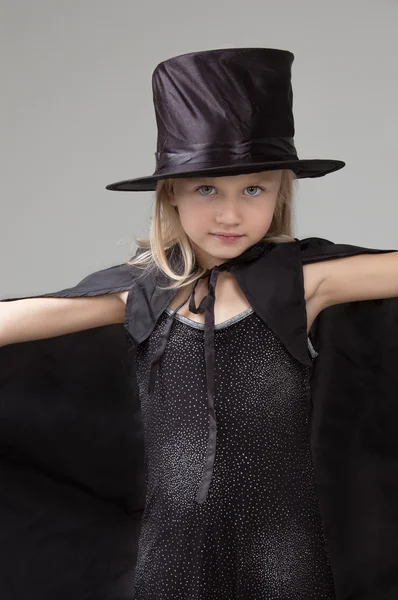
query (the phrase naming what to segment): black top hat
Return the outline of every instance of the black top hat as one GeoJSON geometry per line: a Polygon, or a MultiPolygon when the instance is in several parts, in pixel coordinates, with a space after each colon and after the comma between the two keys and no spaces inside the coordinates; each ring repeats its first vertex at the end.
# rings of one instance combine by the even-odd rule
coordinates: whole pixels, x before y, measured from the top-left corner
{"type": "Polygon", "coordinates": [[[329,159],[299,160],[294,143],[293,92],[291,82],[291,71],[294,55],[289,51],[266,48],[231,48],[189,53],[170,58],[158,64],[153,73],[152,79],[153,97],[158,131],[155,173],[150,176],[120,181],[106,186],[108,190],[129,191],[148,191],[156,189],[156,181],[160,179],[201,175],[206,176],[232,175],[267,170],[292,169],[298,178],[320,177],[343,168],[346,162],[329,159]]]}

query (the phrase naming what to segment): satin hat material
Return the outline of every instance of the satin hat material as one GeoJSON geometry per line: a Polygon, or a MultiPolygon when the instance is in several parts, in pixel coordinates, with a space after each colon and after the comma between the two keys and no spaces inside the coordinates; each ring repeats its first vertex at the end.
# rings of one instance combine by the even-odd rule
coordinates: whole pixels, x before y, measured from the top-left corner
{"type": "Polygon", "coordinates": [[[173,57],[158,64],[152,75],[153,98],[158,132],[157,136],[156,167],[152,175],[120,181],[106,186],[108,190],[127,191],[146,191],[155,190],[157,180],[198,175],[209,176],[232,175],[267,170],[292,169],[298,178],[321,177],[345,167],[345,161],[330,159],[299,159],[294,141],[293,91],[291,81],[291,72],[294,56],[290,51],[268,48],[230,48],[188,53],[173,57]]]}

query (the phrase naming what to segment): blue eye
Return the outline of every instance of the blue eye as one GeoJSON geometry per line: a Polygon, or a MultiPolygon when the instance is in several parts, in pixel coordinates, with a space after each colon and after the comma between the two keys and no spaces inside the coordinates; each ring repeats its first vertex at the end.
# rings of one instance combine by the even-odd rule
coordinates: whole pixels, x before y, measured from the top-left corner
{"type": "MultiPolygon", "coordinates": [[[[203,189],[204,188],[215,189],[214,186],[206,185],[202,185],[195,189],[195,191],[199,191],[203,189]]],[[[256,188],[262,191],[265,189],[259,186],[248,186],[244,189],[256,188]]],[[[254,194],[249,194],[249,196],[256,196],[259,194],[253,195],[254,194]]],[[[212,194],[201,194],[205,196],[211,195],[212,194]]]]}
{"type": "MultiPolygon", "coordinates": [[[[201,186],[195,189],[197,190],[194,191],[198,191],[204,188],[212,188],[213,186],[204,185],[202,186],[201,186]]],[[[209,195],[207,194],[201,194],[204,195],[209,195]]]]}
{"type": "MultiPolygon", "coordinates": [[[[246,188],[244,189],[257,188],[259,190],[264,191],[264,188],[263,188],[259,186],[249,186],[246,188]]],[[[249,195],[251,195],[250,193],[249,195]]],[[[256,195],[258,195],[257,193],[256,195]]]]}

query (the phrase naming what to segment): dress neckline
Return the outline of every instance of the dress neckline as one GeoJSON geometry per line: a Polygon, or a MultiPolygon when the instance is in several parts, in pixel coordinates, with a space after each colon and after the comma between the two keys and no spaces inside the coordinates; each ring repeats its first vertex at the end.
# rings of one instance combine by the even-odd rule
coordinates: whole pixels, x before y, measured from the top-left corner
{"type": "MultiPolygon", "coordinates": [[[[233,316],[225,321],[215,324],[214,327],[215,330],[225,328],[234,323],[244,318],[250,314],[254,312],[254,310],[252,307],[248,307],[248,308],[238,314],[233,316]]],[[[193,320],[176,312],[174,318],[190,326],[195,328],[204,330],[205,326],[204,323],[200,323],[193,320]]],[[[174,311],[168,307],[167,307],[165,312],[169,315],[173,314],[174,311]]]]}

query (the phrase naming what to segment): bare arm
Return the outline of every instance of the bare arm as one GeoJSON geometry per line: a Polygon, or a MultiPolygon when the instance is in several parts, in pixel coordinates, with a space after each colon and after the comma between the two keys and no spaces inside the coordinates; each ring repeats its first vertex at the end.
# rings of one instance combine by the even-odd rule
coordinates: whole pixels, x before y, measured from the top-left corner
{"type": "Polygon", "coordinates": [[[101,295],[94,297],[62,298],[31,298],[6,302],[0,302],[0,346],[21,342],[47,338],[115,323],[122,323],[124,320],[125,304],[128,292],[101,295]]]}
{"type": "Polygon", "coordinates": [[[323,306],[326,307],[347,302],[389,298],[398,297],[398,251],[380,254],[352,256],[315,264],[315,268],[318,268],[319,280],[318,293],[322,300],[323,306]]]}

